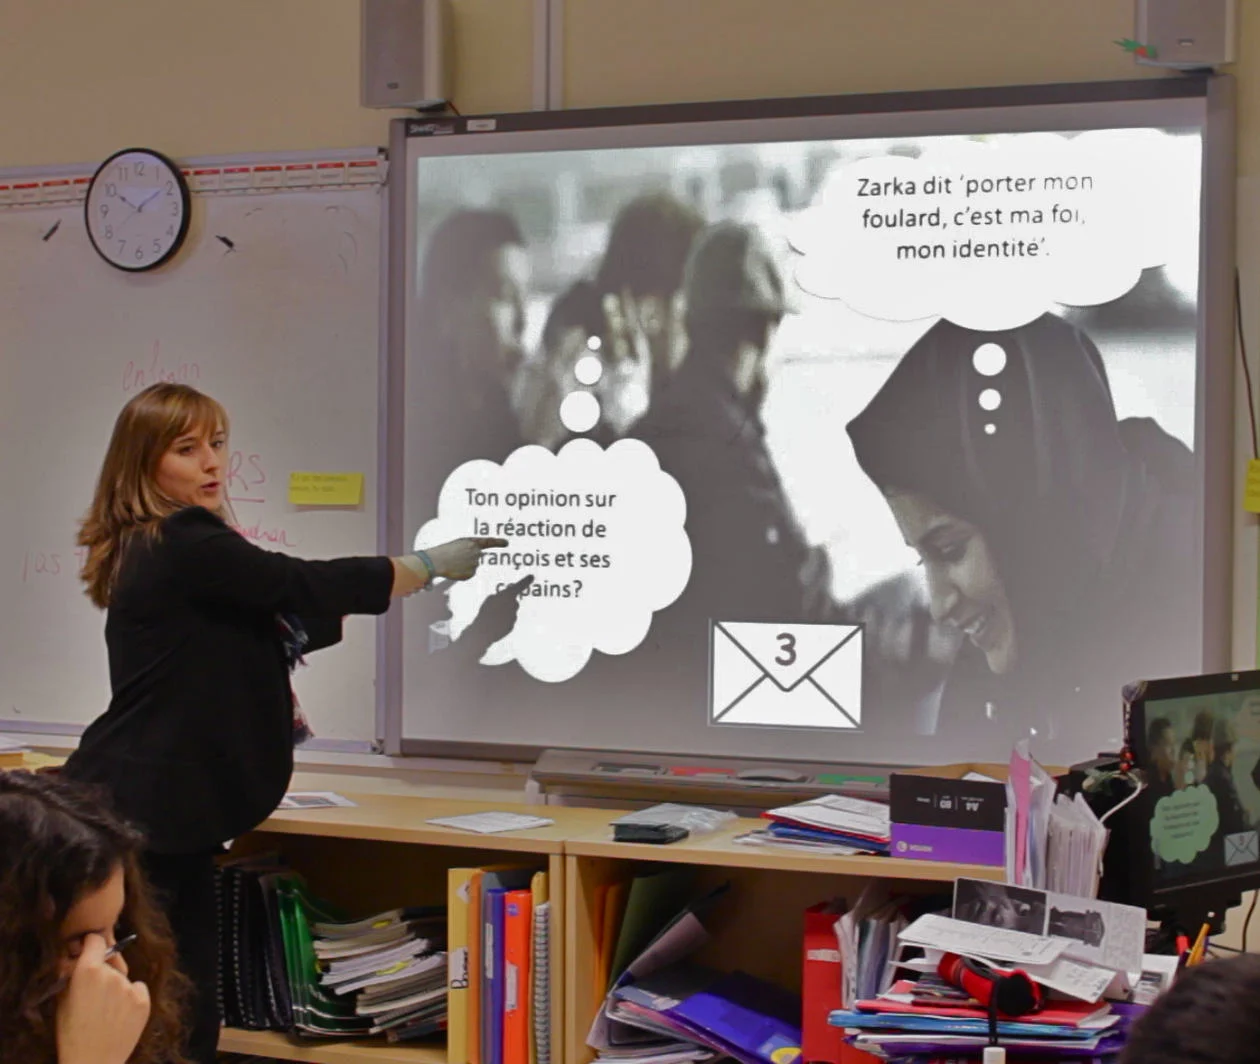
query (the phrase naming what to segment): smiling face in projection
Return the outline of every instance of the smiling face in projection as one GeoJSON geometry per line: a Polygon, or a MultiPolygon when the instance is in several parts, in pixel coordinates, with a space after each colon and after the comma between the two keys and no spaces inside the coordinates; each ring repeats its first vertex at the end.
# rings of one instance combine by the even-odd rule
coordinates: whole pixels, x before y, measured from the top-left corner
{"type": "Polygon", "coordinates": [[[919,554],[926,573],[933,620],[960,629],[985,656],[990,670],[997,675],[1008,674],[1016,662],[1016,635],[1009,603],[987,542],[974,525],[948,513],[916,493],[891,492],[885,497],[907,544],[919,554]]]}

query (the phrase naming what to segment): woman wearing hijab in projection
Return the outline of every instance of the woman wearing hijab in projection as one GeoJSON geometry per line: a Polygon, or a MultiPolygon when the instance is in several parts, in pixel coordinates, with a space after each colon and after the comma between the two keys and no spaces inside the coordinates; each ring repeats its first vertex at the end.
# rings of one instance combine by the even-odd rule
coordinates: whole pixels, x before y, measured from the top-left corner
{"type": "Polygon", "coordinates": [[[910,349],[870,404],[847,426],[860,466],[883,493],[906,542],[918,552],[925,568],[933,618],[966,635],[942,694],[937,733],[973,733],[989,719],[1010,731],[1013,740],[1033,728],[1042,736],[1062,741],[1094,713],[1112,716],[1120,733],[1120,687],[1138,677],[1176,674],[1194,669],[1195,623],[1183,610],[1195,597],[1193,455],[1151,419],[1117,419],[1102,357],[1087,335],[1056,316],[1046,315],[1026,326],[1003,332],[977,332],[941,320],[910,349]]]}

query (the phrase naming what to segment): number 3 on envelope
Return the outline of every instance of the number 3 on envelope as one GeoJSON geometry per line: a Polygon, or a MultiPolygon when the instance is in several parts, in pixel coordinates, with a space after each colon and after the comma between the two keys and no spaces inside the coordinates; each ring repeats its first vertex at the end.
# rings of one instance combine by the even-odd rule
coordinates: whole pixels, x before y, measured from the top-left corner
{"type": "Polygon", "coordinates": [[[861,625],[840,624],[834,625],[791,623],[714,622],[711,627],[710,723],[744,724],[853,730],[861,727],[863,633],[861,625]]]}

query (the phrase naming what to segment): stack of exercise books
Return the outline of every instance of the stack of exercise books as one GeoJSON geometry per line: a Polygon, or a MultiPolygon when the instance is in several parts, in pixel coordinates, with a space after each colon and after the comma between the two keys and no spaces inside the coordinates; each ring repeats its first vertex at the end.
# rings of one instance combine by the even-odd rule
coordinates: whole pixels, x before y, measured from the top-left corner
{"type": "Polygon", "coordinates": [[[311,893],[302,879],[273,854],[225,864],[218,871],[216,884],[220,934],[220,1006],[227,1026],[249,1029],[285,1031],[312,1037],[340,1038],[382,1035],[393,1041],[408,1041],[444,1031],[447,1019],[446,907],[397,909],[356,921],[311,893]]]}
{"type": "Polygon", "coordinates": [[[486,868],[455,868],[448,871],[447,939],[449,952],[446,977],[449,1006],[447,1064],[550,1064],[552,1057],[551,998],[552,966],[551,929],[553,917],[547,872],[532,867],[495,866],[486,868]]]}
{"type": "Polygon", "coordinates": [[[354,1007],[355,1015],[371,1022],[369,1034],[386,1034],[391,1041],[407,1041],[427,1037],[445,1030],[447,1022],[446,956],[446,910],[442,909],[394,909],[357,922],[317,921],[312,923],[313,948],[321,987],[354,1007]]]}
{"type": "Polygon", "coordinates": [[[227,1026],[255,1030],[287,1031],[293,1028],[294,1020],[278,891],[279,881],[291,874],[273,854],[220,866],[216,874],[216,898],[219,934],[219,1008],[227,1026]]]}

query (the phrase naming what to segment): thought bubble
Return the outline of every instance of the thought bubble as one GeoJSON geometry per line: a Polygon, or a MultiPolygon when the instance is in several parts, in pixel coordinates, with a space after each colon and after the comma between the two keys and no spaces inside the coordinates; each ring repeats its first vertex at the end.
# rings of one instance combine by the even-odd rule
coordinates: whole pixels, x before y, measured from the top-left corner
{"type": "Polygon", "coordinates": [[[816,206],[802,213],[788,239],[799,254],[795,277],[805,292],[844,301],[860,313],[879,320],[905,321],[942,316],[962,326],[982,330],[1004,330],[1028,323],[1057,305],[1086,306],[1113,302],[1134,287],[1143,269],[1166,264],[1175,285],[1197,275],[1200,144],[1198,138],[1145,130],[1106,130],[1069,137],[1056,134],[1021,134],[983,140],[950,138],[916,158],[896,155],[868,156],[837,167],[825,183],[816,206]]]}
{"type": "Polygon", "coordinates": [[[685,527],[686,501],[677,481],[661,469],[653,451],[639,440],[620,440],[605,450],[590,440],[578,438],[554,454],[538,445],[519,448],[502,465],[480,460],[462,464],[447,479],[439,496],[437,516],[418,531],[414,546],[420,550],[464,535],[500,536],[510,541],[507,549],[487,551],[475,578],[453,585],[449,595],[450,633],[455,640],[472,623],[486,598],[530,574],[535,579],[521,599],[513,633],[492,646],[482,660],[487,665],[517,661],[528,674],[542,681],[561,682],[581,672],[595,649],[607,654],[625,654],[643,643],[655,614],[679,598],[691,574],[692,553],[685,527]]]}
{"type": "Polygon", "coordinates": [[[1188,864],[1208,847],[1220,823],[1216,800],[1209,788],[1203,785],[1197,785],[1161,798],[1156,805],[1150,829],[1152,846],[1157,856],[1165,861],[1188,864]]]}

